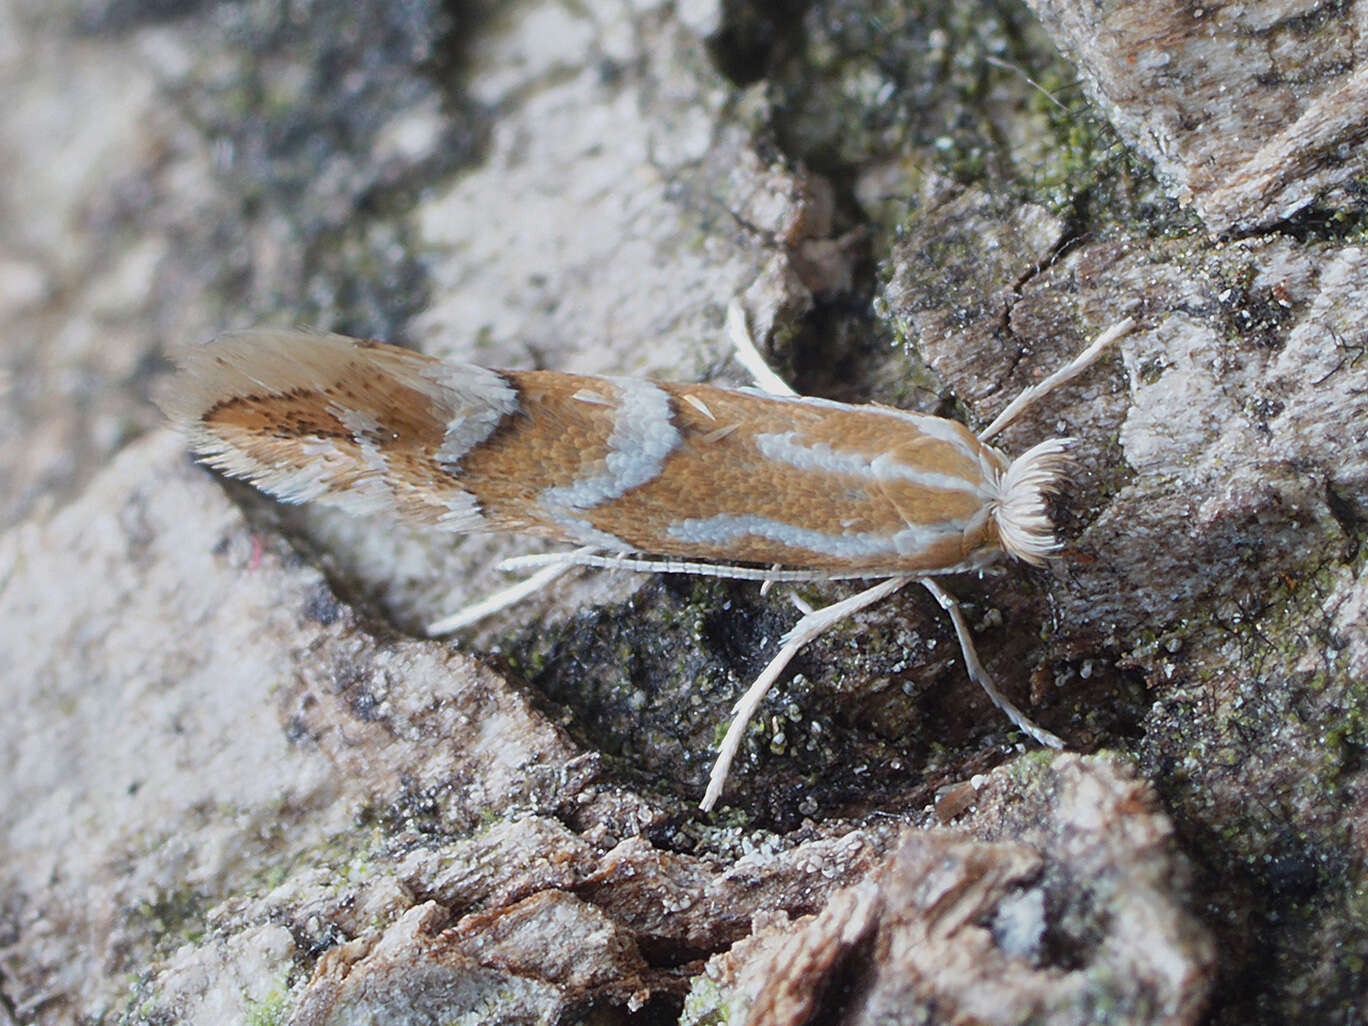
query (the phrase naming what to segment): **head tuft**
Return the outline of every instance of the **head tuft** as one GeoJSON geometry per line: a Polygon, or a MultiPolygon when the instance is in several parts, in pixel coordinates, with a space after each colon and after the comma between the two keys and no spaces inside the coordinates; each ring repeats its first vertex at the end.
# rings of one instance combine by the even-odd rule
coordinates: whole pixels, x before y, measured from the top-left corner
{"type": "Polygon", "coordinates": [[[1062,438],[1043,441],[1012,461],[1000,478],[997,501],[992,510],[1002,548],[1008,555],[1039,566],[1059,549],[1059,544],[1046,510],[1045,496],[1057,490],[1060,482],[1070,463],[1067,451],[1073,440],[1062,438]]]}

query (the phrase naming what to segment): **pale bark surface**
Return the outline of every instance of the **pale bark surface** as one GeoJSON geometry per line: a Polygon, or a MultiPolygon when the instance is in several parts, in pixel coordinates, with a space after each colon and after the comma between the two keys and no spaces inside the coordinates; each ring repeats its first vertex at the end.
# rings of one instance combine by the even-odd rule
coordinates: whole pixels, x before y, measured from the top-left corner
{"type": "MultiPolygon", "coordinates": [[[[44,4],[0,4],[0,312],[9,344],[0,349],[0,778],[0,1023],[673,1022],[1283,1023],[1368,1018],[1363,992],[1368,644],[1368,255],[1354,186],[1363,104],[1341,104],[1359,80],[1357,6],[1175,9],[1148,5],[1017,7],[826,2],[795,13],[696,4],[524,2],[495,9],[426,3],[44,4]],[[1138,325],[1096,369],[1025,417],[1001,441],[1012,452],[1054,435],[1076,437],[1077,470],[1054,509],[1067,548],[1049,567],[954,580],[990,670],[1071,752],[1031,750],[964,677],[951,631],[931,601],[908,590],[815,643],[761,708],[718,815],[694,811],[730,706],[798,615],[783,592],[681,577],[575,576],[454,644],[423,639],[420,626],[504,583],[494,564],[528,545],[281,508],[194,468],[149,401],[174,348],[247,324],[313,324],[487,364],[741,383],[720,324],[737,295],[775,363],[806,393],[954,414],[977,426],[1126,312],[1138,325]]],[[[849,593],[835,586],[803,591],[814,604],[849,593]]]]}

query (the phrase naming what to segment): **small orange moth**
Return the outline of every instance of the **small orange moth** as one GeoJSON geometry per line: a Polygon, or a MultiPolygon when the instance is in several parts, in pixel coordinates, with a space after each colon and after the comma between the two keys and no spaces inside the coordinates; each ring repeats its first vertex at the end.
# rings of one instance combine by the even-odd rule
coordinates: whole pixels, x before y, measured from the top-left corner
{"type": "Polygon", "coordinates": [[[1068,439],[1049,439],[1013,460],[986,442],[1032,402],[1080,373],[1133,324],[1128,318],[1106,331],[1064,368],[1027,390],[978,436],[956,421],[874,405],[857,406],[796,395],[765,366],[751,343],[739,305],[732,304],[727,321],[740,355],[763,388],[737,389],[545,371],[504,371],[447,363],[398,347],[336,335],[266,329],[229,334],[181,355],[182,372],[164,405],[202,461],[288,502],[319,501],[356,513],[386,513],[459,531],[506,530],[577,544],[578,551],[512,559],[508,566],[542,566],[535,576],[443,622],[432,633],[444,633],[515,601],[570,566],[581,565],[777,581],[881,578],[878,584],[823,609],[805,611],[769,665],[738,702],[700,807],[715,806],[750,717],[797,650],[831,625],[916,580],[928,588],[952,619],[969,673],[1015,724],[1043,744],[1060,747],[1059,739],[1036,725],[999,692],[979,661],[959,607],[932,575],[981,569],[1004,555],[1039,565],[1058,547],[1043,501],[1066,471],[1068,439]]]}

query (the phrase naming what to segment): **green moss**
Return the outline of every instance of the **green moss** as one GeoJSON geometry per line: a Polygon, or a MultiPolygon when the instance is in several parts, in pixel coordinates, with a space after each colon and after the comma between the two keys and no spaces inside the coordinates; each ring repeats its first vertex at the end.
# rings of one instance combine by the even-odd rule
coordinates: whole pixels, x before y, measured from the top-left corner
{"type": "Polygon", "coordinates": [[[705,973],[701,973],[692,978],[690,990],[685,999],[683,1010],[679,1021],[681,1026],[727,1026],[745,1021],[748,1009],[745,1002],[738,994],[724,989],[713,979],[705,973]]]}
{"type": "Polygon", "coordinates": [[[170,892],[153,900],[137,902],[128,912],[132,934],[140,933],[149,940],[154,951],[164,954],[170,953],[185,943],[196,944],[203,938],[206,929],[205,918],[209,902],[203,893],[187,887],[170,892]]]}
{"type": "Polygon", "coordinates": [[[145,974],[134,974],[129,977],[123,1006],[117,1018],[118,1026],[139,1026],[156,1022],[159,1010],[159,995],[153,989],[145,974]]]}
{"type": "Polygon", "coordinates": [[[282,986],[273,990],[261,1001],[254,1001],[250,998],[244,999],[247,1016],[246,1020],[247,1026],[278,1026],[284,1019],[289,1004],[287,991],[282,986]]]}
{"type": "Polygon", "coordinates": [[[1356,848],[1354,819],[1341,811],[1356,801],[1362,754],[1368,747],[1368,683],[1351,675],[1345,653],[1330,643],[1325,599],[1361,573],[1361,567],[1336,562],[1331,552],[1308,545],[1306,567],[1268,575],[1256,606],[1214,602],[1182,626],[1186,703],[1170,701],[1153,717],[1149,741],[1165,753],[1157,779],[1182,833],[1191,839],[1189,854],[1220,882],[1222,904],[1243,909],[1242,916],[1269,917],[1259,945],[1280,981],[1301,981],[1302,994],[1284,990],[1280,999],[1305,1013],[1318,1001],[1333,1000],[1337,981],[1360,978],[1342,953],[1363,951],[1368,938],[1368,905],[1359,868],[1343,855],[1356,848]]]}

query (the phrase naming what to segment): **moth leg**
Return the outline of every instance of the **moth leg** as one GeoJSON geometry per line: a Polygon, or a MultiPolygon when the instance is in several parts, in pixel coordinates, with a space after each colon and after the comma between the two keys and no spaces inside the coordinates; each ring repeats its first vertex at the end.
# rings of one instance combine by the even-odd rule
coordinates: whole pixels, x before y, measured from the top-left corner
{"type": "Polygon", "coordinates": [[[499,590],[479,601],[473,603],[427,626],[428,637],[436,637],[460,630],[518,603],[529,596],[539,591],[577,565],[574,558],[594,550],[587,547],[573,552],[555,554],[564,558],[549,562],[527,578],[499,590]]]}
{"type": "Polygon", "coordinates": [[[667,557],[644,557],[627,554],[605,556],[600,550],[585,549],[567,553],[539,553],[506,558],[498,566],[505,571],[527,570],[566,563],[593,568],[635,572],[687,574],[717,578],[780,583],[865,579],[871,575],[865,571],[837,572],[822,570],[796,570],[771,567],[765,568],[732,564],[698,562],[667,557]]]}
{"type": "Polygon", "coordinates": [[[757,387],[775,396],[797,397],[798,393],[774,371],[768,365],[759,351],[751,334],[743,307],[737,299],[733,299],[728,306],[726,314],[726,331],[736,353],[737,359],[750,374],[757,387]]]}
{"type": "Polygon", "coordinates": [[[920,579],[920,583],[926,588],[949,615],[954,626],[966,668],[970,677],[979,684],[998,708],[1022,731],[1044,746],[1061,750],[1065,745],[1060,738],[1036,724],[1028,717],[998,689],[979,659],[972,639],[957,600],[930,577],[920,579]]]}
{"type": "MultiPolygon", "coordinates": [[[[770,577],[763,582],[759,591],[760,596],[763,597],[767,595],[777,581],[774,577],[770,577]]],[[[771,567],[771,573],[779,572],[782,568],[782,564],[774,564],[771,567]]],[[[803,613],[811,612],[811,607],[803,608],[801,604],[799,607],[803,613]]],[[[800,600],[795,599],[795,605],[800,600]]]]}
{"type": "Polygon", "coordinates": [[[807,613],[798,622],[781,640],[780,650],[733,708],[733,716],[710,775],[707,789],[699,807],[704,811],[711,811],[720,796],[746,727],[766,694],[794,656],[802,647],[834,625],[858,611],[891,595],[916,578],[909,576],[890,577],[844,600],[807,613]]]}

